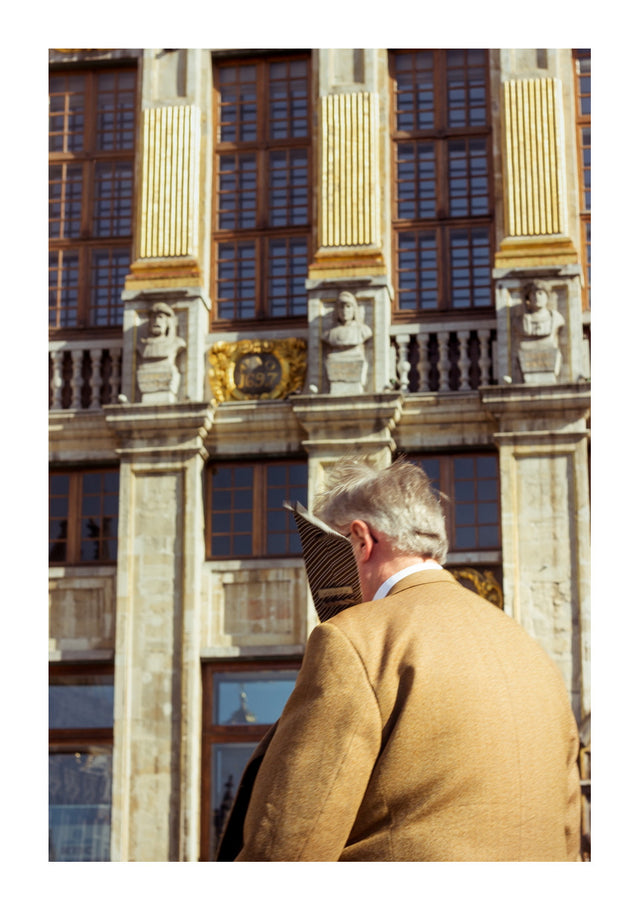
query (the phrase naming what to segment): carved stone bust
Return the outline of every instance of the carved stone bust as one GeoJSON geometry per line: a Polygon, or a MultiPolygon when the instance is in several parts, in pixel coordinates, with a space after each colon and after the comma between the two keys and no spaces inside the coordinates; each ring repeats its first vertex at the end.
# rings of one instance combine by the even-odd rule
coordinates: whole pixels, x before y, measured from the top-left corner
{"type": "Polygon", "coordinates": [[[141,358],[137,371],[137,380],[143,402],[167,403],[176,401],[180,379],[179,356],[186,348],[186,342],[177,335],[177,316],[168,304],[158,301],[150,309],[148,315],[148,335],[139,339],[138,352],[141,358]]]}
{"type": "Polygon", "coordinates": [[[560,331],[565,324],[565,320],[553,304],[551,283],[541,280],[535,280],[526,284],[523,290],[523,298],[524,302],[520,328],[521,336],[518,353],[518,359],[525,383],[539,384],[556,381],[560,371],[562,360],[558,336],[560,331]]]}
{"type": "Polygon", "coordinates": [[[325,365],[331,394],[357,394],[363,392],[366,384],[367,366],[364,345],[372,336],[372,330],[363,321],[356,297],[350,291],[344,291],[339,294],[333,313],[333,326],[322,334],[322,339],[328,349],[325,359],[325,365]]]}

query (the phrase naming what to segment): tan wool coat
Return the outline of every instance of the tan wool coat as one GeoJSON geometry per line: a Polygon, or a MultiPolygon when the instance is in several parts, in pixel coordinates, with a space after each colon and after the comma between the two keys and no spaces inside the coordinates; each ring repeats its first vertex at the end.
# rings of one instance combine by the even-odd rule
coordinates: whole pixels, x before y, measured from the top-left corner
{"type": "Polygon", "coordinates": [[[385,598],[346,610],[313,629],[298,679],[276,728],[258,750],[252,763],[253,786],[243,783],[243,801],[249,799],[242,831],[238,827],[238,810],[230,825],[243,833],[237,861],[571,861],[579,859],[580,790],[577,764],[578,734],[563,680],[555,665],[514,620],[458,583],[446,570],[428,570],[403,578],[385,598]]]}

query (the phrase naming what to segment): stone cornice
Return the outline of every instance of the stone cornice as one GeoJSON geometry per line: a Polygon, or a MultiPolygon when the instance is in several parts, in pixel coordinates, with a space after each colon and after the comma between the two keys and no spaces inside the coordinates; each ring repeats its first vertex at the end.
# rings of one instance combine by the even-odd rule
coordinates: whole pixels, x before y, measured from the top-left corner
{"type": "Polygon", "coordinates": [[[215,405],[209,402],[184,402],[160,405],[128,404],[105,406],[104,411],[107,425],[112,428],[117,440],[116,452],[122,458],[143,457],[160,461],[181,461],[197,453],[206,459],[208,452],[204,442],[214,420],[215,405]]]}
{"type": "Polygon", "coordinates": [[[401,394],[393,392],[346,397],[325,394],[296,396],[292,401],[293,410],[308,437],[302,443],[310,453],[317,454],[327,447],[333,450],[339,447],[350,450],[361,451],[386,445],[396,449],[391,434],[401,417],[404,398],[401,394]]]}

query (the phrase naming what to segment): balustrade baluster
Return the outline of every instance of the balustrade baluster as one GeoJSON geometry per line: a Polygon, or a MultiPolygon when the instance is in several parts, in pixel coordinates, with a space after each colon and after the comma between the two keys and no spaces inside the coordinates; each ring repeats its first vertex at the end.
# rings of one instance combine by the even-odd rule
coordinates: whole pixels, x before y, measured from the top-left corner
{"type": "Polygon", "coordinates": [[[439,382],[439,392],[445,392],[450,391],[449,373],[450,369],[449,344],[449,331],[441,331],[437,333],[438,345],[438,360],[439,382]]]}
{"type": "Polygon", "coordinates": [[[396,339],[399,348],[398,367],[398,372],[401,392],[407,392],[409,387],[409,376],[410,366],[408,353],[410,338],[409,334],[397,334],[396,339]]]}
{"type": "Polygon", "coordinates": [[[53,394],[52,405],[52,409],[57,410],[62,409],[62,391],[63,387],[62,370],[62,365],[64,353],[62,350],[52,352],[53,374],[51,382],[53,394]]]}
{"type": "Polygon", "coordinates": [[[83,350],[72,350],[71,354],[72,362],[72,367],[71,390],[72,394],[71,401],[71,408],[78,411],[81,407],[82,381],[82,370],[83,350]]]}
{"type": "Polygon", "coordinates": [[[457,334],[459,345],[459,363],[458,363],[460,375],[459,391],[470,391],[470,369],[471,363],[469,355],[469,346],[470,330],[458,330],[457,334]]]}
{"type": "Polygon", "coordinates": [[[429,348],[429,332],[421,332],[417,334],[419,357],[418,369],[419,371],[419,392],[429,392],[429,369],[430,369],[428,348],[429,348]]]}
{"type": "Polygon", "coordinates": [[[110,348],[109,352],[111,360],[110,390],[110,394],[108,399],[111,404],[116,404],[120,382],[120,367],[122,350],[119,348],[110,348]]]}
{"type": "Polygon", "coordinates": [[[91,393],[89,409],[100,409],[100,403],[101,368],[102,354],[102,349],[90,349],[90,355],[92,372],[90,381],[91,393]]]}
{"type": "Polygon", "coordinates": [[[490,339],[491,329],[478,329],[479,347],[479,356],[478,363],[480,370],[480,385],[484,386],[489,384],[491,359],[490,358],[490,339]]]}

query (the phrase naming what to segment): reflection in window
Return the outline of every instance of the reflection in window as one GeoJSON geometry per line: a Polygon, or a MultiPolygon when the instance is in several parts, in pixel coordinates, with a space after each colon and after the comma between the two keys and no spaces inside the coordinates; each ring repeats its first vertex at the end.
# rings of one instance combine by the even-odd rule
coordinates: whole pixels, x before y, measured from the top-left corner
{"type": "Polygon", "coordinates": [[[245,767],[255,747],[273,723],[277,721],[294,686],[298,671],[298,662],[271,662],[264,664],[257,662],[235,663],[228,665],[205,665],[203,669],[203,739],[204,749],[203,764],[202,859],[212,861],[245,767]]]}
{"type": "Polygon", "coordinates": [[[73,472],[51,472],[49,484],[49,558],[51,563],[115,562],[117,558],[117,546],[119,495],[119,469],[104,469],[73,472]]]}
{"type": "Polygon", "coordinates": [[[113,668],[109,666],[75,665],[52,665],[50,671],[49,706],[49,860],[54,861],[109,861],[110,855],[113,719],[113,668]]]}

